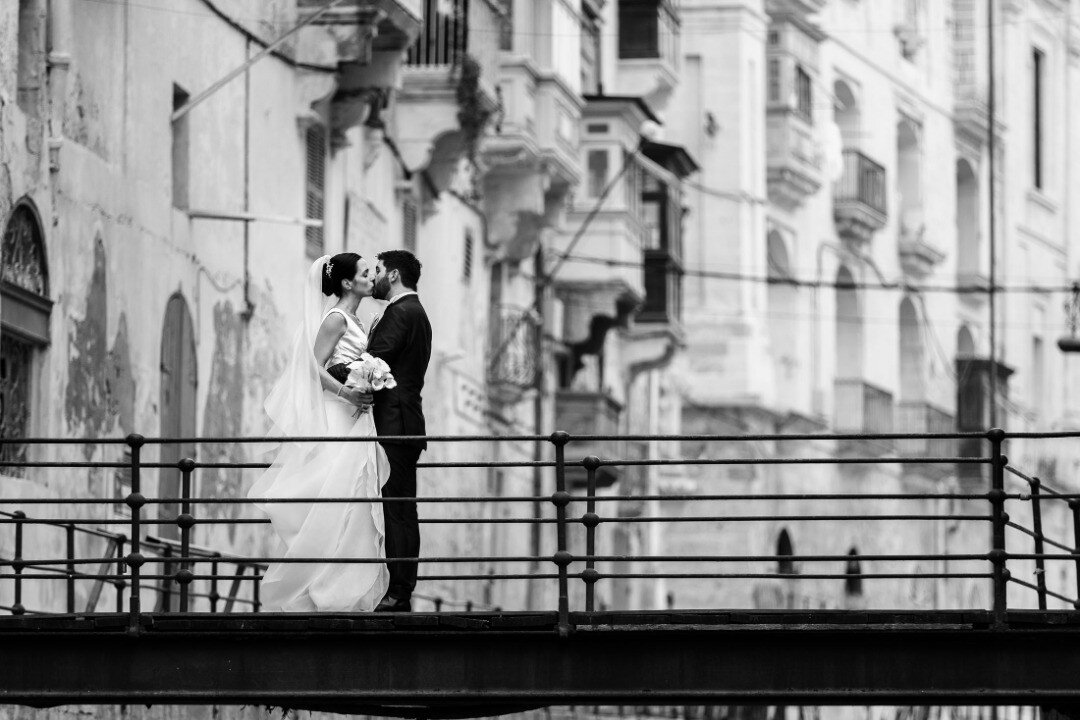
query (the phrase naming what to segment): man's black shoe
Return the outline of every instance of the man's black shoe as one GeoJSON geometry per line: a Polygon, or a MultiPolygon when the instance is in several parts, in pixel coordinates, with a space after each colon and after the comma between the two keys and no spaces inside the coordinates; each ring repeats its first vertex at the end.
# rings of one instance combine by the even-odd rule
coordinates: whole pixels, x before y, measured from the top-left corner
{"type": "Polygon", "coordinates": [[[380,602],[373,611],[376,612],[411,612],[411,598],[404,598],[400,599],[387,595],[380,602]]]}

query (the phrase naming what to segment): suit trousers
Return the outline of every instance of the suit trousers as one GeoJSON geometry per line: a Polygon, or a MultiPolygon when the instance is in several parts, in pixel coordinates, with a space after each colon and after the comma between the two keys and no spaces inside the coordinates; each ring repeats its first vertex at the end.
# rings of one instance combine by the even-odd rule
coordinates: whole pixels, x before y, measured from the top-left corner
{"type": "MultiPolygon", "coordinates": [[[[404,502],[383,502],[386,557],[419,557],[420,537],[416,501],[404,502]]],[[[416,445],[389,443],[383,444],[390,466],[390,474],[382,493],[384,498],[416,497],[417,491],[416,466],[422,449],[416,445]]],[[[417,581],[418,563],[414,561],[387,562],[390,576],[388,594],[399,599],[410,598],[417,581]]]]}

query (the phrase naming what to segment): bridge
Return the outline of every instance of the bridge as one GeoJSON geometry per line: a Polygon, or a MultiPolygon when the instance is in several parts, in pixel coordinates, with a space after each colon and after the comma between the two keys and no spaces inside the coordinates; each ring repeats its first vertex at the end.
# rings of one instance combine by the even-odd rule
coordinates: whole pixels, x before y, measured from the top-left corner
{"type": "MultiPolygon", "coordinates": [[[[1005,452],[1024,443],[1076,443],[1080,433],[1006,433],[995,428],[984,433],[621,437],[431,437],[430,444],[545,443],[551,459],[422,462],[421,478],[470,469],[538,468],[550,477],[549,494],[420,495],[423,523],[529,528],[541,542],[535,552],[492,556],[448,552],[442,543],[420,556],[422,587],[499,587],[528,582],[542,588],[533,607],[497,607],[488,599],[444,591],[418,596],[427,606],[411,614],[306,614],[263,612],[258,591],[261,574],[274,557],[197,545],[194,540],[266,524],[259,516],[209,510],[247,505],[245,498],[219,496],[198,475],[220,468],[261,470],[265,462],[149,462],[147,448],[264,443],[256,438],[3,439],[5,470],[27,476],[49,473],[54,494],[27,495],[25,482],[0,479],[0,646],[0,703],[46,706],[71,703],[246,704],[417,717],[460,717],[561,704],[1037,705],[1068,709],[1080,696],[1080,494],[1063,491],[1010,462],[1005,452]],[[934,531],[916,531],[891,552],[859,555],[811,552],[658,554],[598,552],[618,525],[706,526],[718,539],[755,523],[798,523],[821,528],[824,538],[857,526],[888,539],[887,526],[947,527],[968,545],[931,552],[905,546],[934,531]],[[597,588],[618,581],[661,582],[714,583],[737,591],[748,583],[822,582],[857,588],[864,582],[963,582],[986,591],[987,602],[913,607],[898,596],[880,607],[797,607],[798,603],[738,603],[718,597],[705,607],[615,608],[600,605],[597,588]],[[703,488],[645,493],[604,486],[605,468],[783,467],[818,468],[823,479],[847,469],[886,468],[895,477],[918,476],[886,488],[826,483],[828,492],[792,486],[723,492],[703,488]],[[696,457],[653,459],[574,457],[573,449],[629,440],[706,447],[696,457]],[[129,486],[120,498],[95,490],[81,479],[100,472],[120,472],[129,486]],[[735,457],[725,450],[749,443],[828,450],[735,457]],[[440,516],[439,508],[491,505],[524,507],[518,514],[440,516]],[[111,459],[92,462],[72,451],[90,444],[110,449],[111,459]],[[622,516],[609,510],[620,502],[649,502],[650,512],[622,516]],[[174,473],[179,482],[152,482],[151,472],[174,473]]],[[[292,502],[351,502],[352,498],[294,498],[292,502]]],[[[343,442],[344,438],[288,438],[293,442],[343,442]]],[[[360,556],[342,562],[381,562],[360,556]]]]}

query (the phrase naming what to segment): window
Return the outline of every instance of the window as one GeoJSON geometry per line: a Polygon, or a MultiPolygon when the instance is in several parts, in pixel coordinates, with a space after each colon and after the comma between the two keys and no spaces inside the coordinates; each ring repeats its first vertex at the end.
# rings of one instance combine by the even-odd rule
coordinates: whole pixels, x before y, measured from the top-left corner
{"type": "Polygon", "coordinates": [[[783,529],[778,536],[776,548],[776,555],[778,556],[777,573],[781,575],[794,575],[795,572],[793,543],[787,530],[783,529]]]}
{"type": "Polygon", "coordinates": [[[852,547],[848,552],[848,557],[845,568],[845,594],[851,596],[862,595],[863,591],[861,565],[858,556],[858,552],[856,548],[852,547]]]}
{"type": "Polygon", "coordinates": [[[678,22],[667,0],[620,0],[618,8],[618,18],[619,26],[618,39],[619,57],[625,59],[672,59],[676,53],[678,22]]]}
{"type": "Polygon", "coordinates": [[[45,64],[45,16],[40,3],[35,0],[20,0],[18,12],[18,32],[17,81],[16,96],[17,104],[27,118],[27,148],[33,155],[39,155],[43,138],[42,112],[45,64]]]}
{"type": "Polygon", "coordinates": [[[812,106],[813,102],[812,93],[812,84],[811,77],[802,66],[796,66],[795,74],[796,106],[796,113],[803,119],[809,123],[812,122],[812,106]]]}
{"type": "Polygon", "coordinates": [[[581,92],[586,95],[601,93],[602,80],[601,75],[601,55],[600,28],[598,18],[587,8],[583,6],[581,37],[581,92]]]}
{"type": "Polygon", "coordinates": [[[768,62],[767,68],[768,76],[767,80],[768,84],[768,98],[769,102],[779,102],[781,90],[781,76],[780,78],[781,69],[780,60],[776,58],[771,58],[768,62]]]}
{"type": "MultiPolygon", "coordinates": [[[[52,304],[48,297],[48,277],[42,230],[36,211],[28,201],[19,201],[8,221],[0,248],[0,297],[0,429],[0,437],[16,438],[29,436],[33,393],[35,352],[49,344],[49,322],[52,304]]],[[[0,446],[0,461],[21,462],[26,461],[26,446],[6,444],[0,446]]],[[[21,475],[22,468],[10,467],[3,470],[4,474],[21,475]]]]}
{"type": "Polygon", "coordinates": [[[1045,55],[1040,49],[1034,48],[1032,52],[1032,108],[1033,148],[1032,152],[1033,172],[1033,185],[1040,190],[1044,187],[1044,167],[1043,144],[1044,140],[1043,123],[1044,119],[1043,94],[1045,55]]]}
{"type": "Polygon", "coordinates": [[[322,255],[324,250],[324,229],[321,223],[324,219],[327,142],[327,133],[322,125],[313,125],[306,130],[306,220],[319,221],[320,225],[310,225],[305,228],[306,249],[309,257],[316,258],[322,255]]]}
{"type": "Polygon", "coordinates": [[[590,150],[587,154],[588,192],[590,197],[597,198],[601,196],[608,183],[609,165],[609,152],[605,150],[590,150]]]}
{"type": "MultiPolygon", "coordinates": [[[[172,121],[172,204],[174,208],[185,210],[189,209],[189,183],[190,145],[189,114],[172,121]]],[[[189,94],[182,88],[174,83],[172,108],[173,114],[188,103],[189,94]]]]}
{"type": "Polygon", "coordinates": [[[417,231],[418,219],[417,204],[415,199],[411,197],[406,197],[403,202],[402,207],[402,243],[405,250],[415,253],[417,249],[417,231]]]}
{"type": "Polygon", "coordinates": [[[1042,337],[1034,335],[1031,340],[1031,362],[1029,382],[1029,393],[1028,404],[1033,412],[1041,412],[1044,401],[1044,372],[1045,362],[1044,343],[1042,337]]]}
{"type": "Polygon", "coordinates": [[[463,279],[465,283],[471,282],[474,248],[474,240],[472,232],[467,230],[464,237],[463,264],[463,279]]]}

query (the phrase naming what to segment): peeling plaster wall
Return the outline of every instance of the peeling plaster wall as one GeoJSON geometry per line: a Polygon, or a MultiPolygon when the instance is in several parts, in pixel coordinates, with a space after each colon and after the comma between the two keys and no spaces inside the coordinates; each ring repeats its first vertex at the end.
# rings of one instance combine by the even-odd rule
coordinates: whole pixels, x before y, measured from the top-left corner
{"type": "MultiPolygon", "coordinates": [[[[243,223],[193,218],[172,207],[172,138],[169,120],[174,82],[195,95],[259,49],[195,0],[183,0],[168,12],[147,4],[73,3],[69,67],[56,129],[55,172],[48,172],[49,154],[35,156],[26,149],[27,120],[15,102],[15,3],[0,3],[0,217],[6,218],[16,199],[29,194],[42,214],[51,283],[53,344],[41,352],[33,415],[35,436],[118,438],[133,432],[155,437],[161,431],[161,349],[166,303],[175,292],[184,297],[194,324],[197,432],[201,436],[260,436],[268,429],[262,403],[277,378],[302,306],[303,281],[309,264],[299,226],[265,222],[243,223]]],[[[280,59],[263,59],[190,113],[189,205],[204,210],[298,217],[304,214],[304,143],[299,117],[310,112],[304,78],[280,59]]],[[[432,434],[484,434],[491,425],[484,412],[489,285],[482,224],[475,211],[448,194],[423,208],[418,252],[425,266],[420,291],[435,328],[434,351],[424,396],[432,434]],[[464,236],[473,234],[472,280],[464,279],[464,236]]],[[[376,251],[401,246],[400,169],[378,134],[356,126],[328,162],[325,252],[356,250],[373,259],[376,251]]],[[[529,540],[526,527],[425,526],[425,547],[443,546],[462,554],[524,554],[529,540]]],[[[421,472],[423,493],[470,496],[531,493],[530,473],[458,470],[421,472]]],[[[129,492],[122,468],[32,472],[25,496],[47,493],[109,497],[129,492]]],[[[265,525],[199,525],[193,534],[195,544],[244,555],[269,554],[277,542],[265,525]]],[[[274,37],[295,13],[293,0],[222,0],[220,5],[261,37],[274,37]]],[[[196,491],[211,497],[241,498],[260,470],[203,470],[196,473],[196,491]]],[[[516,607],[524,602],[523,584],[493,595],[485,582],[421,587],[418,592],[516,607]]],[[[199,460],[256,462],[272,460],[273,444],[219,445],[205,443],[196,448],[199,460]]],[[[122,444],[42,448],[39,459],[124,462],[122,444]]],[[[496,452],[494,447],[446,445],[432,448],[425,461],[459,461],[496,452]]],[[[530,516],[530,507],[502,508],[451,505],[438,510],[461,520],[496,513],[530,516]]],[[[221,504],[198,509],[205,518],[254,517],[252,508],[221,504]]],[[[41,536],[36,547],[47,556],[64,552],[62,533],[41,536]]],[[[125,521],[125,508],[117,505],[69,511],[125,521]]],[[[77,552],[93,557],[105,553],[103,541],[79,538],[77,552]]],[[[63,592],[47,590],[30,599],[50,608],[63,603],[63,592]]],[[[525,460],[531,448],[499,448],[502,457],[525,460]]],[[[145,472],[142,492],[157,494],[157,472],[145,472]]],[[[383,308],[370,299],[359,310],[366,323],[383,308]]],[[[181,710],[157,710],[139,717],[186,716],[181,710]]],[[[80,583],[75,602],[82,610],[91,591],[80,583]]],[[[112,608],[115,598],[107,588],[97,608],[112,608]]],[[[146,446],[143,459],[156,462],[158,448],[146,446]]],[[[454,186],[468,190],[464,175],[454,186]]]]}

